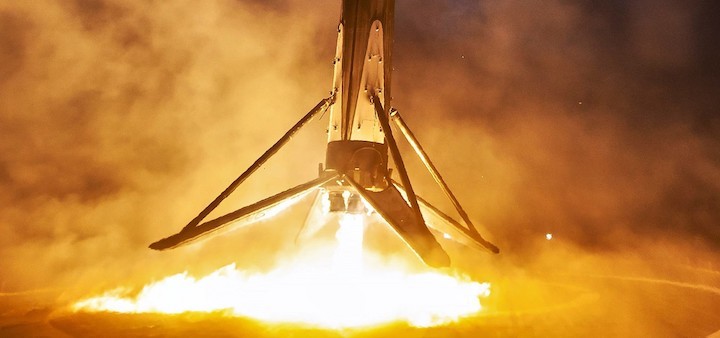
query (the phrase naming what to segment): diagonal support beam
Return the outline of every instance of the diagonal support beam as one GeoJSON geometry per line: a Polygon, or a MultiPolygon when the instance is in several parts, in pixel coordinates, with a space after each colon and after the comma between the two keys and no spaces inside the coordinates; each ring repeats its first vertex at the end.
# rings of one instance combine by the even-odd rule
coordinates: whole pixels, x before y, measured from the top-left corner
{"type": "Polygon", "coordinates": [[[392,109],[390,115],[393,120],[430,173],[435,181],[450,200],[469,230],[475,234],[478,234],[478,232],[460,203],[442,177],[438,170],[432,162],[427,154],[422,147],[397,110],[392,109]]]}
{"type": "Polygon", "coordinates": [[[385,189],[380,191],[371,191],[364,188],[350,177],[344,177],[356,190],[390,226],[401,239],[429,266],[437,268],[450,266],[450,258],[427,227],[423,219],[418,219],[415,214],[413,209],[408,206],[402,195],[395,185],[391,184],[385,189]]]}
{"type": "Polygon", "coordinates": [[[173,248],[187,244],[217,231],[229,224],[235,222],[242,220],[248,220],[244,224],[251,223],[264,219],[273,207],[279,206],[282,202],[292,201],[294,198],[302,196],[311,190],[339,177],[339,175],[329,175],[315,179],[249,205],[227,214],[193,227],[184,229],[176,234],[160,240],[150,245],[150,249],[160,250],[164,250],[173,248]]]}
{"type": "Polygon", "coordinates": [[[315,106],[292,127],[274,144],[247,169],[237,178],[207,206],[183,228],[183,231],[195,227],[204,219],[243,182],[262,166],[268,160],[274,155],[309,121],[319,112],[324,111],[332,105],[334,101],[334,94],[322,100],[315,106]]]}
{"type": "MultiPolygon", "coordinates": [[[[473,244],[475,244],[491,252],[496,254],[500,252],[499,248],[490,242],[484,239],[478,232],[474,232],[465,227],[454,219],[443,212],[425,200],[421,196],[417,196],[419,202],[422,207],[426,211],[432,216],[435,216],[451,226],[455,233],[460,235],[473,244]]],[[[440,224],[433,224],[433,222],[427,222],[433,228],[444,233],[448,233],[448,229],[440,227],[440,224]]],[[[401,191],[406,192],[402,185],[393,180],[391,183],[401,191]]]]}
{"type": "Polygon", "coordinates": [[[419,222],[424,224],[424,220],[414,191],[413,189],[398,147],[392,132],[388,115],[379,99],[375,93],[373,93],[371,99],[375,108],[376,114],[381,125],[393,160],[401,179],[401,181],[406,188],[407,199],[411,208],[413,211],[416,218],[419,222]]]}

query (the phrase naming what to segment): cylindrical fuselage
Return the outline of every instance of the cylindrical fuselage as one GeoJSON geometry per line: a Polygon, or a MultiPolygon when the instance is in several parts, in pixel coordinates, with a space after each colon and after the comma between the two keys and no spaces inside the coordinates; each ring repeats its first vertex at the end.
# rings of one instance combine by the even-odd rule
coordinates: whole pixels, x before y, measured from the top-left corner
{"type": "Polygon", "coordinates": [[[342,16],[338,31],[338,43],[334,65],[335,69],[333,89],[337,99],[331,110],[328,131],[328,147],[326,155],[326,169],[334,170],[353,175],[363,187],[370,188],[382,186],[387,174],[387,147],[384,134],[376,115],[371,99],[373,94],[379,98],[386,110],[390,108],[390,91],[392,63],[391,55],[394,9],[394,0],[342,0],[342,16]]]}

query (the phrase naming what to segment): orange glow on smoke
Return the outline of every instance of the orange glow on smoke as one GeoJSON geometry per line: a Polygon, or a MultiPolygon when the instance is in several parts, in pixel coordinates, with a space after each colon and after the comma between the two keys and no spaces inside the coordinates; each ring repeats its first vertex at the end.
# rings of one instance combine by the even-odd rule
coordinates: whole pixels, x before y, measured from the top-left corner
{"type": "Polygon", "coordinates": [[[379,263],[375,256],[362,250],[364,226],[363,215],[348,215],[341,218],[335,246],[281,265],[269,272],[260,274],[247,274],[231,263],[202,278],[197,278],[181,273],[147,285],[135,296],[128,295],[128,290],[118,289],[96,297],[77,302],[73,307],[76,311],[105,311],[129,313],[145,313],[150,312],[167,313],[228,311],[234,315],[250,317],[268,322],[301,323],[331,328],[360,327],[404,320],[413,326],[426,327],[450,322],[481,311],[480,298],[489,296],[489,284],[474,282],[466,278],[457,278],[434,271],[412,274],[402,267],[379,263]]]}

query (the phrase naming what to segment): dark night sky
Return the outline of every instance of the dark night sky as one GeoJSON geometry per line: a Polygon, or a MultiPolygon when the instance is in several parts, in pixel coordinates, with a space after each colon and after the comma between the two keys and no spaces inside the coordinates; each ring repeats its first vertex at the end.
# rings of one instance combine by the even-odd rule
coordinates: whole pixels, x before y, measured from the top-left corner
{"type": "MultiPolygon", "coordinates": [[[[197,251],[184,251],[170,258],[149,252],[145,245],[178,229],[329,90],[339,4],[332,0],[313,2],[294,0],[258,1],[172,2],[93,0],[10,2],[0,3],[0,154],[0,285],[9,290],[43,286],[51,276],[60,283],[118,279],[131,271],[173,269],[198,262],[197,251]]],[[[717,250],[720,246],[720,71],[718,4],[710,1],[648,0],[620,1],[397,1],[393,100],[474,217],[509,254],[531,252],[536,240],[547,231],[589,250],[622,250],[643,239],[680,241],[717,250]]],[[[310,128],[318,135],[303,137],[275,166],[264,171],[271,183],[252,182],[242,197],[248,200],[312,177],[323,154],[323,121],[310,128]]],[[[440,195],[421,183],[420,191],[432,199],[440,195]]],[[[267,239],[258,232],[250,243],[267,239]]]]}

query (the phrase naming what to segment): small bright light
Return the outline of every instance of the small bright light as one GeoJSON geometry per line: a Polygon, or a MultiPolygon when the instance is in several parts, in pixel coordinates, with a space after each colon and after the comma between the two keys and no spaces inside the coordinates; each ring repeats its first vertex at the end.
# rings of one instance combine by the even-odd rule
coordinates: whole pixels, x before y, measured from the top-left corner
{"type": "Polygon", "coordinates": [[[452,239],[452,238],[449,234],[445,233],[443,233],[443,237],[446,239],[452,239]]]}
{"type": "Polygon", "coordinates": [[[548,240],[552,240],[553,236],[551,233],[546,233],[545,237],[547,241],[548,240]]]}

